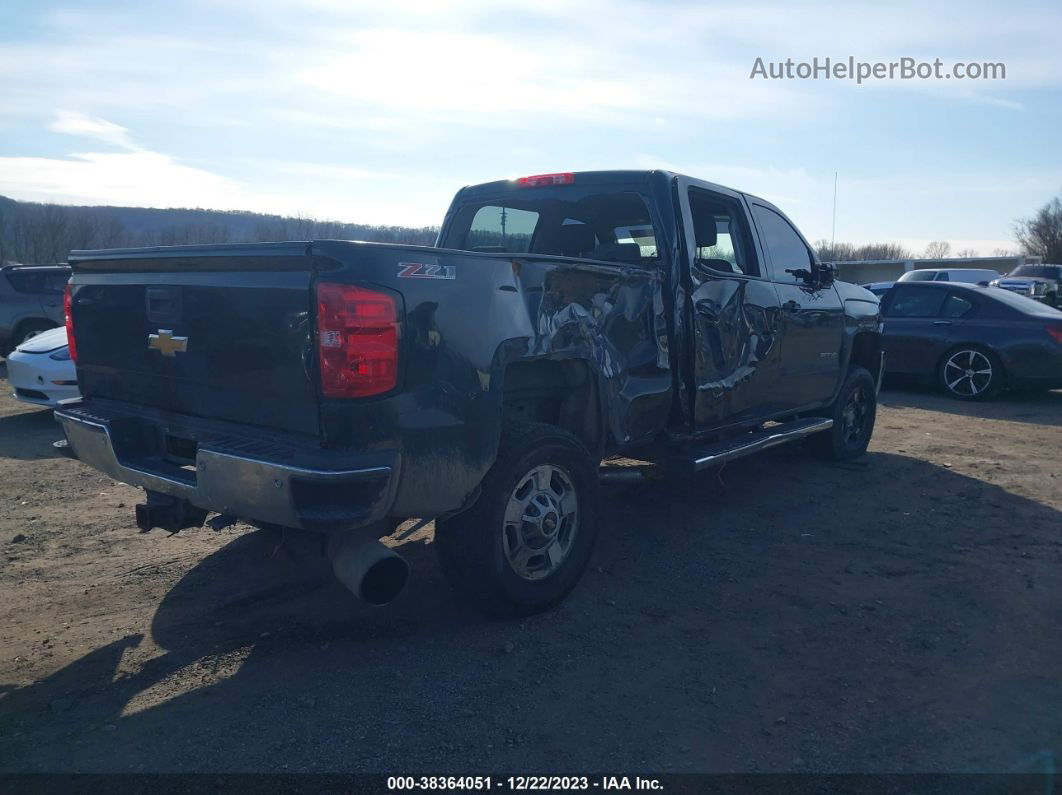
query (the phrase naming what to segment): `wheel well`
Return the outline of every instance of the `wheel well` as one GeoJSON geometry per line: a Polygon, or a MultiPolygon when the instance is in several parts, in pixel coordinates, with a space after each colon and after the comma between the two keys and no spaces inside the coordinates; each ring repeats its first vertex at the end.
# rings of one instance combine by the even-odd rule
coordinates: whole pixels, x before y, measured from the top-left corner
{"type": "Polygon", "coordinates": [[[538,360],[511,363],[505,370],[503,393],[503,418],[511,422],[538,422],[551,424],[564,428],[582,441],[591,452],[599,450],[603,442],[595,382],[587,362],[580,360],[538,360]]]}
{"type": "Polygon", "coordinates": [[[12,338],[17,338],[18,334],[25,331],[28,327],[44,327],[45,329],[58,328],[58,324],[47,318],[27,318],[22,320],[16,325],[12,334],[12,338]]]}
{"type": "Polygon", "coordinates": [[[881,337],[878,333],[862,332],[854,337],[849,366],[858,365],[868,370],[874,379],[878,379],[882,363],[881,354],[882,348],[881,337]]]}
{"type": "Polygon", "coordinates": [[[12,331],[7,346],[12,350],[21,342],[21,338],[28,328],[33,327],[43,327],[45,331],[52,328],[56,328],[60,325],[46,318],[27,318],[18,322],[12,331]]]}

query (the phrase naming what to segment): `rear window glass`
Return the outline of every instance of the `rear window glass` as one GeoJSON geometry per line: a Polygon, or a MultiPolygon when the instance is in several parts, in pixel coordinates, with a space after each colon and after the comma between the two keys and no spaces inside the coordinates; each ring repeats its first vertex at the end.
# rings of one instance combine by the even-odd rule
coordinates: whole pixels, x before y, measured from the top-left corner
{"type": "Polygon", "coordinates": [[[539,216],[537,212],[506,207],[501,205],[486,205],[479,208],[472,219],[466,240],[466,247],[473,250],[498,251],[524,253],[530,250],[532,235],[538,222],[539,216]]]}
{"type": "Polygon", "coordinates": [[[582,193],[569,189],[554,189],[549,191],[515,190],[510,194],[460,206],[441,243],[443,247],[474,251],[504,253],[527,253],[634,263],[649,263],[658,258],[657,234],[645,201],[637,192],[582,193]]]}

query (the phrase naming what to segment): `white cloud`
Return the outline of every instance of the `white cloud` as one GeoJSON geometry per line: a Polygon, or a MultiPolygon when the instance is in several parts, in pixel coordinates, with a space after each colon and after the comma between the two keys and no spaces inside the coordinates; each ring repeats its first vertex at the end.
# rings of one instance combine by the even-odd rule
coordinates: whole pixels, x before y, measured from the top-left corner
{"type": "Polygon", "coordinates": [[[119,8],[71,7],[39,13],[39,34],[27,31],[0,46],[0,123],[4,128],[0,162],[0,192],[41,200],[236,207],[395,223],[437,223],[452,191],[462,184],[517,173],[599,167],[668,166],[764,195],[784,208],[812,237],[829,233],[833,163],[842,171],[837,237],[850,240],[953,235],[1004,237],[1009,223],[1062,186],[1048,149],[1032,152],[1020,142],[988,155],[984,118],[1025,107],[1030,130],[1054,123],[1056,101],[1046,93],[1062,84],[1055,35],[1060,18],[1058,2],[1009,11],[980,2],[936,4],[903,0],[883,6],[826,2],[571,0],[396,0],[386,3],[351,0],[189,0],[156,7],[148,18],[119,8]],[[750,81],[752,60],[850,55],[867,61],[900,57],[1006,61],[1006,82],[922,82],[856,85],[831,81],[750,81]],[[965,137],[956,143],[982,171],[975,175],[919,172],[896,156],[910,146],[913,156],[948,149],[939,120],[916,141],[919,112],[939,99],[965,137]],[[64,157],[44,148],[56,139],[38,134],[46,121],[53,132],[84,138],[64,157]],[[860,147],[863,132],[884,142],[879,164],[860,147]],[[887,180],[855,180],[855,171],[872,176],[892,167],[887,180]]]}
{"type": "Polygon", "coordinates": [[[166,154],[144,151],[117,153],[80,153],[61,158],[25,157],[0,157],[0,193],[25,200],[66,203],[177,207],[204,206],[233,210],[251,199],[234,181],[207,171],[181,164],[166,154]]]}
{"type": "Polygon", "coordinates": [[[55,117],[48,127],[51,131],[72,135],[93,138],[126,149],[133,150],[138,149],[131,142],[127,129],[109,121],[82,113],[61,110],[56,112],[55,117]]]}
{"type": "Polygon", "coordinates": [[[395,175],[375,170],[309,161],[243,159],[258,173],[272,173],[313,183],[313,191],[298,190],[286,194],[273,190],[260,190],[241,181],[181,162],[171,155],[145,149],[135,143],[127,129],[108,120],[73,112],[59,112],[48,126],[53,131],[90,138],[117,145],[126,151],[73,153],[63,157],[0,157],[0,193],[20,200],[72,204],[169,207],[203,207],[310,216],[367,223],[432,225],[439,221],[447,200],[447,189],[433,183],[422,187],[433,204],[417,204],[399,200],[381,200],[369,186],[394,181],[395,175]]]}

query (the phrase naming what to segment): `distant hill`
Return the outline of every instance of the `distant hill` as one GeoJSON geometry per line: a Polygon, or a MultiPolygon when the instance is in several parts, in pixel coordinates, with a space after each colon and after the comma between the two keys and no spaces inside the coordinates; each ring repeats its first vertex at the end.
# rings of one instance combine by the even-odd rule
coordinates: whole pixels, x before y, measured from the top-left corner
{"type": "Polygon", "coordinates": [[[195,208],[150,208],[107,206],[73,206],[23,202],[0,196],[0,264],[14,262],[30,264],[64,261],[70,250],[78,249],[202,243],[228,243],[331,238],[430,245],[435,242],[438,228],[371,225],[239,211],[226,211],[195,208]]]}

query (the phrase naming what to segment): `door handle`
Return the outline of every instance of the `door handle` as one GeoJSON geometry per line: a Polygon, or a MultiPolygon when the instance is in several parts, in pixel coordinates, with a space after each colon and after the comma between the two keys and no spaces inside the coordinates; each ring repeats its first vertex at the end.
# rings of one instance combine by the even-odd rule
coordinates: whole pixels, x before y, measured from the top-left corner
{"type": "Polygon", "coordinates": [[[713,322],[717,321],[719,316],[717,311],[713,302],[706,300],[700,300],[695,302],[695,309],[698,314],[713,322]]]}
{"type": "Polygon", "coordinates": [[[801,305],[794,300],[789,300],[782,304],[782,309],[788,312],[795,312],[801,309],[801,305]]]}
{"type": "Polygon", "coordinates": [[[953,322],[945,320],[939,320],[933,322],[933,326],[951,326],[953,322]]]}

